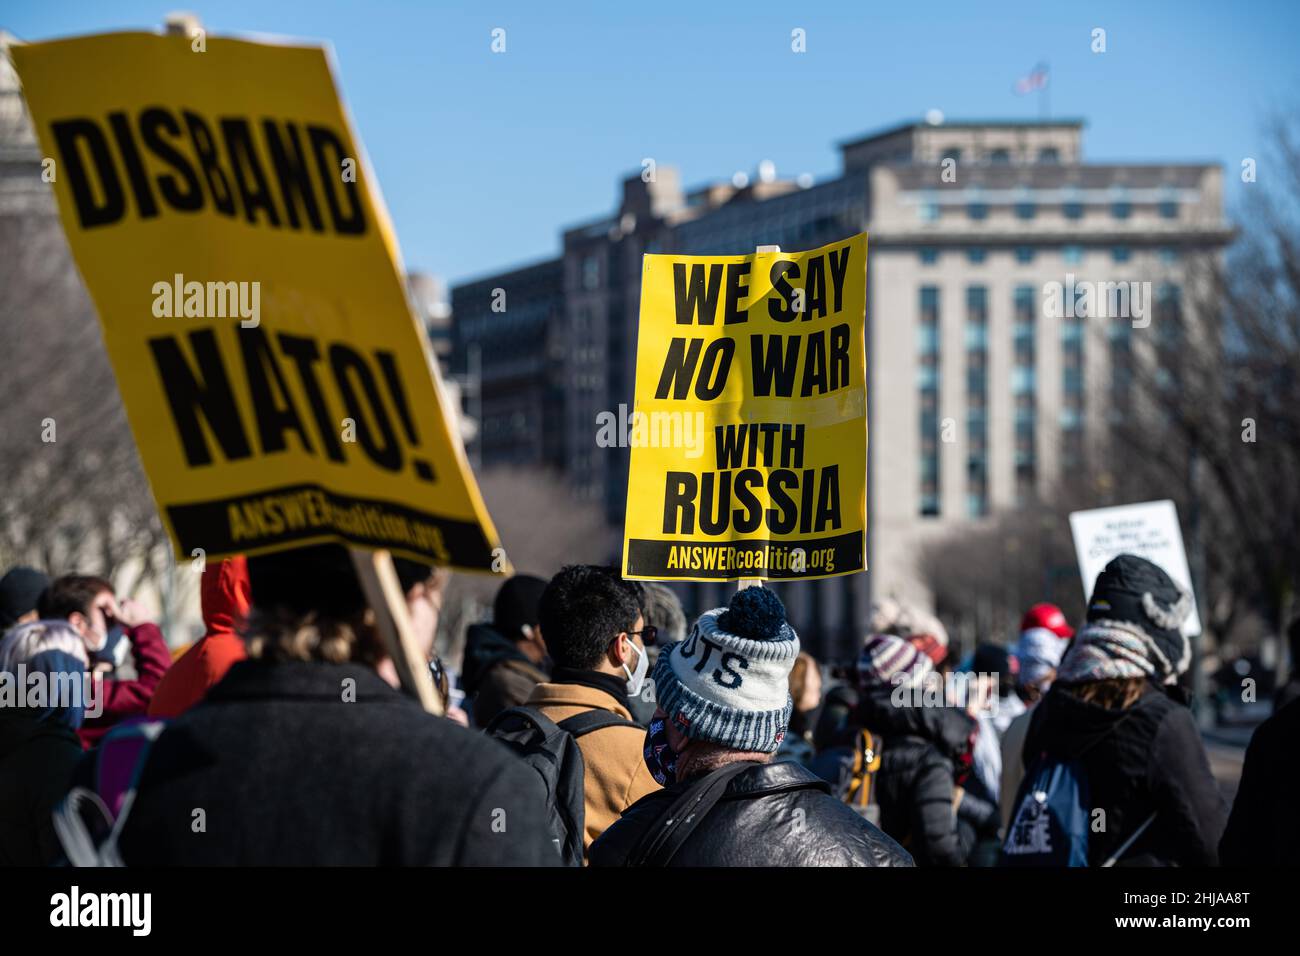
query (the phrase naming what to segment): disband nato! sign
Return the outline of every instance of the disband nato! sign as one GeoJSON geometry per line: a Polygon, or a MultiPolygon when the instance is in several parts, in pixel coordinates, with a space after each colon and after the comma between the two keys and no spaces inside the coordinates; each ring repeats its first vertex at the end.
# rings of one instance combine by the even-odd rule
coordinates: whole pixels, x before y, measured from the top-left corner
{"type": "Polygon", "coordinates": [[[466,568],[489,569],[498,541],[457,437],[449,425],[436,375],[408,302],[393,230],[339,98],[325,49],[209,37],[199,53],[187,37],[125,33],[13,47],[12,53],[45,155],[54,160],[54,192],[71,248],[96,308],[131,426],[162,517],[180,554],[260,553],[329,539],[466,568]]]}

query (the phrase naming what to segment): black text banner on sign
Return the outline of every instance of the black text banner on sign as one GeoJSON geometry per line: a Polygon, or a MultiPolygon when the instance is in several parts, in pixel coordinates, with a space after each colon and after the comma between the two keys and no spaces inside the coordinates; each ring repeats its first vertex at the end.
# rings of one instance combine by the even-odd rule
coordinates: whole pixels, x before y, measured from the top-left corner
{"type": "Polygon", "coordinates": [[[104,339],[160,513],[181,555],[254,554],[330,540],[470,569],[489,570],[498,541],[460,443],[445,414],[438,378],[407,300],[400,258],[388,216],[340,100],[325,49],[209,37],[199,51],[188,37],[124,33],[13,47],[13,55],[45,156],[54,160],[54,192],[73,253],[100,316],[104,339]]]}
{"type": "Polygon", "coordinates": [[[690,580],[815,579],[864,570],[866,451],[867,439],[864,336],[867,236],[861,234],[808,252],[706,257],[647,254],[644,259],[624,548],[624,573],[629,578],[690,580]]]}

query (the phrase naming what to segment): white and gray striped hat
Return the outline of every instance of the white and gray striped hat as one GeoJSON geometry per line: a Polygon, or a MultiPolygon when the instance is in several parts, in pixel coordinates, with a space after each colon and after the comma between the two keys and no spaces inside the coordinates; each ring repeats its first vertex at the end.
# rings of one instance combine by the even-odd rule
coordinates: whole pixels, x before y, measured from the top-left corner
{"type": "Polygon", "coordinates": [[[780,747],[794,706],[788,691],[788,677],[800,650],[798,636],[786,620],[783,604],[771,590],[755,586],[738,591],[728,606],[702,613],[685,640],[663,650],[653,671],[658,705],[689,739],[710,741],[738,751],[772,753],[780,747]]]}

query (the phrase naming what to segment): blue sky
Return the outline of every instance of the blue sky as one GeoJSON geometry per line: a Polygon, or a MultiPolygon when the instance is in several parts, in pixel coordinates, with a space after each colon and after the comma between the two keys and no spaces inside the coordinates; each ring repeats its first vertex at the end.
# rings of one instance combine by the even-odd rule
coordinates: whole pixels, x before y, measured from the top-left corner
{"type": "MultiPolygon", "coordinates": [[[[1300,59],[1293,55],[1300,17],[1299,2],[985,3],[676,3],[474,3],[458,8],[436,3],[190,0],[210,32],[221,34],[272,33],[332,43],[342,87],[394,219],[407,265],[458,280],[555,254],[561,227],[608,213],[616,201],[621,174],[639,172],[643,157],[678,166],[687,185],[720,179],[771,158],[781,175],[833,176],[839,168],[835,142],[941,108],[949,119],[1036,118],[1038,97],[1013,95],[1013,82],[1041,59],[1051,63],[1051,115],[1084,118],[1087,160],[1213,160],[1229,166],[1229,204],[1239,192],[1239,160],[1263,153],[1263,120],[1271,113],[1300,107],[1300,59]],[[505,28],[507,53],[491,53],[491,30],[505,28]],[[806,30],[807,53],[791,53],[791,30],[806,30]],[[1091,52],[1091,30],[1106,29],[1107,53],[1091,52]]],[[[159,25],[170,4],[105,0],[9,0],[0,11],[0,26],[26,40],[159,25]]]]}

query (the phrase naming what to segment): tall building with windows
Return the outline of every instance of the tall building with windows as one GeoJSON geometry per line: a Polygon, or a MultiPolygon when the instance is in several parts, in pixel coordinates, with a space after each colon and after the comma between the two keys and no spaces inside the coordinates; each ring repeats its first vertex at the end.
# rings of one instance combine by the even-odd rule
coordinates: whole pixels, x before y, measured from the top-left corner
{"type": "Polygon", "coordinates": [[[564,325],[565,303],[561,260],[553,259],[454,287],[451,294],[450,350],[449,359],[454,381],[459,383],[466,417],[474,423],[475,437],[467,443],[472,463],[483,466],[530,465],[562,470],[565,466],[567,389],[571,386],[565,375],[567,345],[564,325]]]}
{"type": "MultiPolygon", "coordinates": [[[[772,243],[790,251],[811,248],[863,230],[869,232],[867,334],[869,423],[868,482],[868,573],[845,578],[777,586],[814,654],[845,658],[859,642],[869,601],[886,596],[929,602],[916,562],[922,543],[1026,503],[1080,465],[1130,391],[1133,345],[1145,335],[1159,348],[1173,347],[1185,298],[1182,265],[1192,253],[1218,253],[1232,236],[1223,215],[1221,166],[1210,164],[1084,163],[1081,120],[908,123],[840,144],[842,173],[821,183],[780,179],[766,162],[754,176],[683,191],[665,166],[628,179],[615,213],[564,232],[561,308],[552,309],[563,370],[560,428],[564,435],[561,467],[584,496],[602,501],[612,524],[622,523],[628,451],[595,446],[595,414],[632,402],[641,256],[646,253],[734,254],[772,243]],[[1091,319],[1061,316],[1044,301],[1051,284],[1073,282],[1150,281],[1156,317],[1147,328],[1111,321],[1104,336],[1091,334],[1091,319]]],[[[452,293],[457,354],[501,319],[461,322],[461,288],[452,293]]],[[[725,601],[726,586],[699,585],[686,596],[698,608],[725,601]]]]}

